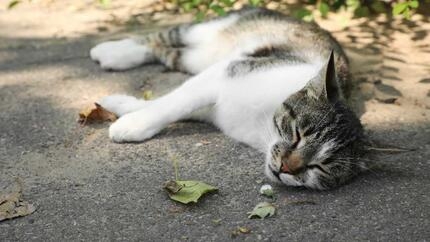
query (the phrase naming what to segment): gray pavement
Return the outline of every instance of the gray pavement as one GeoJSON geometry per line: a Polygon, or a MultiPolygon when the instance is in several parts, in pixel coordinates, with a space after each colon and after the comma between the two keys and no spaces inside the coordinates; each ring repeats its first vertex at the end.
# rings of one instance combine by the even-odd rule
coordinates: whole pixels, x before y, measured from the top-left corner
{"type": "MultiPolygon", "coordinates": [[[[24,199],[36,205],[37,211],[29,216],[0,222],[0,241],[228,241],[232,240],[259,241],[428,241],[430,237],[430,124],[426,122],[383,122],[366,126],[367,134],[378,142],[416,149],[412,152],[396,154],[383,153],[367,158],[374,160],[379,166],[338,189],[322,192],[275,186],[277,212],[274,217],[263,220],[247,218],[247,214],[258,202],[267,200],[258,194],[259,187],[268,181],[263,174],[263,155],[246,146],[232,141],[210,125],[199,123],[180,123],[172,125],[151,140],[137,144],[114,144],[107,138],[108,124],[80,127],[76,122],[79,109],[106,94],[125,93],[142,96],[140,88],[144,86],[159,94],[166,92],[187,78],[185,74],[165,72],[163,67],[155,65],[142,67],[126,72],[104,72],[87,57],[89,48],[99,40],[89,37],[66,39],[32,39],[0,38],[3,43],[0,53],[0,190],[12,184],[16,175],[24,181],[24,199]],[[218,187],[220,192],[207,196],[196,205],[186,206],[170,200],[162,188],[164,182],[174,178],[172,159],[178,157],[180,178],[201,180],[218,187]],[[249,228],[251,233],[232,236],[232,231],[240,226],[249,228]],[[315,204],[295,204],[291,201],[311,201],[315,204]],[[195,145],[203,140],[211,142],[202,146],[195,145]]],[[[371,112],[378,111],[396,105],[373,104],[371,112]]],[[[428,108],[418,111],[428,116],[428,108]]],[[[408,110],[406,106],[396,112],[408,110]]]]}

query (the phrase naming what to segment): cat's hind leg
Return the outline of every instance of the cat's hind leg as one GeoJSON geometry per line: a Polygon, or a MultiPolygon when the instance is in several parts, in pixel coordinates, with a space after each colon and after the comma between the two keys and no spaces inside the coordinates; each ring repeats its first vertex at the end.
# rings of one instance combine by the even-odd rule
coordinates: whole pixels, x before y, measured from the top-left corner
{"type": "Polygon", "coordinates": [[[141,36],[115,41],[109,41],[97,45],[90,50],[91,59],[98,62],[103,69],[119,71],[130,69],[146,63],[155,62],[160,62],[172,70],[180,71],[195,74],[200,72],[231,54],[231,43],[220,34],[225,29],[236,21],[239,17],[235,14],[218,19],[196,24],[189,24],[179,25],[169,29],[141,36]]]}
{"type": "Polygon", "coordinates": [[[109,41],[101,43],[97,45],[90,50],[90,56],[92,60],[98,62],[103,70],[108,70],[121,71],[133,68],[145,63],[153,62],[155,58],[150,48],[147,46],[139,44],[136,40],[131,38],[115,41],[109,41]]]}
{"type": "Polygon", "coordinates": [[[168,66],[169,68],[174,69],[173,63],[175,62],[178,51],[179,51],[186,46],[182,40],[189,27],[186,23],[172,28],[149,34],[121,40],[103,42],[97,45],[90,50],[90,55],[91,59],[99,63],[102,68],[106,70],[122,71],[136,67],[143,64],[159,61],[168,66]]]}

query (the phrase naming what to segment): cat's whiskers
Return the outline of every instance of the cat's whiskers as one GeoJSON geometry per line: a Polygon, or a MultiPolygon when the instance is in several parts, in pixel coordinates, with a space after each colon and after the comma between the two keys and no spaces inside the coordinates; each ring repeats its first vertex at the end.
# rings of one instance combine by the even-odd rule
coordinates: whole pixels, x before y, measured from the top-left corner
{"type": "MultiPolygon", "coordinates": [[[[336,161],[336,165],[339,165],[345,168],[349,168],[350,167],[346,165],[358,165],[361,169],[372,172],[373,173],[374,173],[369,167],[361,165],[362,164],[358,164],[355,162],[350,161],[353,159],[351,159],[349,160],[341,158],[342,159],[337,159],[336,161]]],[[[355,160],[357,160],[356,158],[355,160]]]]}

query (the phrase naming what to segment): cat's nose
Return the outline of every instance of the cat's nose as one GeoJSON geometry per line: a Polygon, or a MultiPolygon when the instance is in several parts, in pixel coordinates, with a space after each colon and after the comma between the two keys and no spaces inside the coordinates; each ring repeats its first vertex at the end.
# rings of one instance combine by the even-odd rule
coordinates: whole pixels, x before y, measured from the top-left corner
{"type": "Polygon", "coordinates": [[[282,159],[282,163],[281,170],[288,173],[295,174],[299,173],[304,167],[304,164],[303,159],[301,155],[295,152],[293,152],[286,156],[282,159]]]}

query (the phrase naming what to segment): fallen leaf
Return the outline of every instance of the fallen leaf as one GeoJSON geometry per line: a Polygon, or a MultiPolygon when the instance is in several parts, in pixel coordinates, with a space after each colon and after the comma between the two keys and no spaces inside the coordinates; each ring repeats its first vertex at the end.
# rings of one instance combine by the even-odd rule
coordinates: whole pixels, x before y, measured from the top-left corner
{"type": "Polygon", "coordinates": [[[180,190],[184,187],[177,182],[175,181],[169,181],[165,183],[164,187],[169,193],[173,193],[174,194],[180,191],[180,190]]]}
{"type": "Polygon", "coordinates": [[[199,181],[170,181],[166,183],[165,188],[168,192],[170,198],[181,203],[186,204],[193,202],[197,202],[199,198],[205,194],[211,192],[219,190],[215,187],[199,181]],[[174,182],[177,185],[173,185],[174,182]]]}
{"type": "Polygon", "coordinates": [[[151,100],[153,97],[153,92],[150,90],[144,90],[143,92],[143,96],[144,100],[151,100]]]}
{"type": "Polygon", "coordinates": [[[36,210],[34,206],[31,204],[27,202],[22,200],[22,187],[21,183],[18,182],[18,191],[7,194],[0,194],[0,221],[28,215],[32,213],[36,210]]]}
{"type": "Polygon", "coordinates": [[[245,227],[240,227],[238,228],[239,232],[240,232],[244,234],[247,234],[251,232],[251,230],[249,228],[245,227]]]}
{"type": "Polygon", "coordinates": [[[88,123],[88,122],[99,121],[111,121],[111,122],[115,121],[118,117],[113,113],[107,110],[100,105],[96,103],[94,103],[94,105],[85,109],[80,112],[79,113],[79,118],[78,122],[82,125],[84,125],[88,123]]]}
{"type": "Polygon", "coordinates": [[[273,190],[271,185],[265,184],[267,185],[263,185],[260,189],[260,194],[261,194],[268,197],[273,198],[274,194],[273,190]]]}
{"type": "Polygon", "coordinates": [[[222,219],[213,219],[212,221],[215,225],[219,225],[221,223],[222,219]]]}
{"type": "Polygon", "coordinates": [[[204,145],[211,144],[211,142],[207,140],[201,140],[200,144],[201,143],[204,145]]]}
{"type": "Polygon", "coordinates": [[[262,202],[258,204],[257,204],[253,210],[253,211],[247,213],[249,214],[248,218],[252,219],[257,217],[262,219],[273,216],[275,213],[275,208],[273,205],[273,204],[266,202],[262,202]]]}
{"type": "Polygon", "coordinates": [[[245,227],[238,227],[231,232],[231,237],[234,238],[241,234],[248,234],[252,231],[249,228],[245,227]]]}

